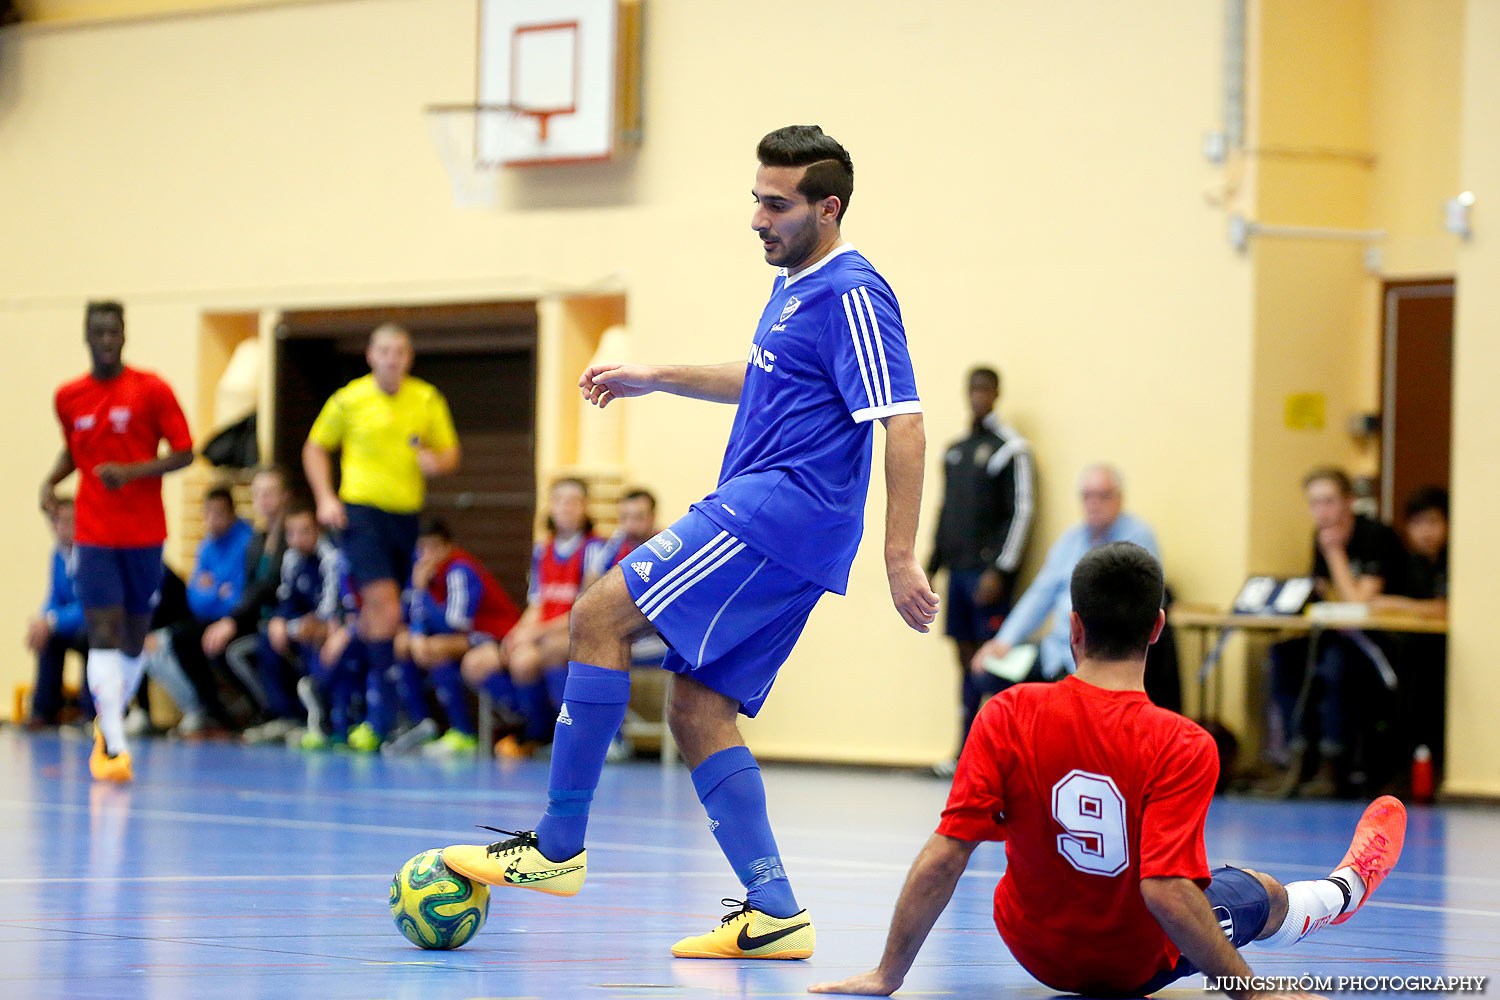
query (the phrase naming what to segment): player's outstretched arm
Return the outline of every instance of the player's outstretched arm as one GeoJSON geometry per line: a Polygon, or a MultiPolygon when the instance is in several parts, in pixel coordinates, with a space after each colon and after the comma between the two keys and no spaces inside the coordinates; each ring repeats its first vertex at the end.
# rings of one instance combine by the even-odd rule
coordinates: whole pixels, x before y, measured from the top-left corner
{"type": "Polygon", "coordinates": [[[659,391],[691,398],[727,403],[738,403],[743,386],[746,366],[744,362],[733,362],[720,365],[702,366],[658,366],[611,363],[589,366],[580,377],[579,386],[584,399],[602,408],[615,399],[639,396],[659,391]]]}
{"type": "Polygon", "coordinates": [[[885,466],[887,497],[885,544],[885,560],[892,601],[903,619],[912,629],[926,633],[935,617],[939,601],[915,555],[915,543],[921,499],[925,453],[925,433],[921,413],[891,415],[883,419],[886,433],[885,466]]]}
{"type": "MultiPolygon", "coordinates": [[[[1141,893],[1147,907],[1168,936],[1178,948],[1209,980],[1234,978],[1248,983],[1252,975],[1250,969],[1238,952],[1226,938],[1203,891],[1190,879],[1178,877],[1149,877],[1141,880],[1141,893]]],[[[1226,991],[1237,1000],[1253,997],[1307,997],[1311,994],[1256,994],[1246,990],[1226,991]]]]}
{"type": "Polygon", "coordinates": [[[899,988],[933,925],[946,906],[978,842],[961,841],[935,832],[924,846],[911,868],[896,906],[881,962],[876,969],[836,982],[817,983],[809,987],[810,993],[887,996],[899,988]]]}

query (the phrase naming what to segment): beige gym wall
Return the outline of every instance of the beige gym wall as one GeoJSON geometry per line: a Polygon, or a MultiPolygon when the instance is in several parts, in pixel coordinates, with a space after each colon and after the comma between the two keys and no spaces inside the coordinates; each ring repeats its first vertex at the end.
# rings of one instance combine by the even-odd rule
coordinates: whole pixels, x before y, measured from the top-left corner
{"type": "MultiPolygon", "coordinates": [[[[1233,592],[1246,567],[1231,536],[1249,519],[1245,491],[1249,267],[1226,246],[1223,219],[1203,198],[1217,174],[1197,153],[1201,132],[1217,124],[1221,24],[1216,6],[1187,1],[1140,10],[1104,2],[921,8],[899,3],[803,5],[795,20],[829,31],[789,31],[783,20],[738,4],[655,1],[649,11],[646,144],[633,164],[527,173],[510,179],[499,212],[453,210],[418,109],[473,93],[472,0],[354,0],[84,28],[12,31],[0,83],[0,212],[23,238],[0,248],[0,324],[39,355],[34,365],[0,371],[0,382],[26,421],[4,496],[17,515],[3,531],[20,571],[0,583],[13,634],[41,592],[46,541],[28,511],[56,439],[46,411],[52,386],[83,365],[78,316],[85,297],[116,294],[130,306],[131,359],[167,373],[190,406],[200,310],[517,296],[618,284],[628,295],[629,320],[641,357],[707,362],[740,357],[771,277],[748,230],[754,140],[786,121],[821,121],[854,152],[859,181],[846,232],[886,273],[900,295],[928,408],[931,467],[962,424],[961,375],[975,361],[999,363],[1007,377],[1006,415],[1034,440],[1043,488],[1038,550],[1077,515],[1071,482],[1082,463],[1108,457],[1126,470],[1130,505],[1156,524],[1178,590],[1211,599],[1233,592]]],[[[938,758],[952,741],[955,676],[947,643],[907,632],[889,607],[878,550],[884,503],[878,478],[850,597],[824,602],[751,739],[765,754],[915,762],[938,758]]],[[[678,510],[712,485],[731,411],[666,398],[632,406],[629,468],[678,510]]],[[[31,669],[12,640],[0,675],[13,682],[31,669]]]]}
{"type": "Polygon", "coordinates": [[[1500,229],[1500,215],[1492,208],[1500,198],[1500,138],[1494,127],[1494,110],[1500,103],[1500,66],[1493,57],[1500,43],[1500,4],[1471,0],[1467,7],[1463,56],[1462,151],[1460,187],[1477,195],[1474,237],[1459,247],[1456,309],[1453,479],[1452,632],[1449,643],[1448,790],[1491,797],[1500,796],[1500,728],[1494,724],[1495,707],[1500,704],[1500,672],[1496,666],[1494,610],[1500,603],[1500,534],[1495,531],[1495,498],[1500,495],[1500,410],[1494,380],[1500,369],[1500,229]]]}
{"type": "MultiPolygon", "coordinates": [[[[817,119],[851,147],[860,180],[845,231],[884,271],[901,297],[928,412],[930,469],[962,424],[961,373],[977,360],[1000,364],[1007,378],[1004,414],[1035,442],[1043,503],[1034,555],[1077,515],[1071,481],[1084,462],[1108,457],[1126,470],[1129,504],[1157,526],[1172,582],[1184,598],[1222,602],[1246,574],[1252,523],[1268,515],[1305,546],[1301,514],[1252,508],[1254,264],[1229,249],[1222,212],[1207,200],[1223,178],[1196,153],[1201,133],[1219,125],[1220,8],[1187,0],[1140,11],[1100,0],[919,9],[888,0],[853,8],[828,0],[799,8],[798,24],[837,24],[836,44],[725,2],[652,1],[648,14],[646,145],[632,164],[525,173],[507,179],[499,211],[453,210],[417,110],[425,103],[473,94],[472,0],[353,0],[88,28],[12,30],[0,58],[0,213],[22,238],[0,247],[0,333],[21,362],[0,372],[0,385],[25,419],[12,452],[19,474],[1,486],[7,510],[26,512],[57,443],[47,404],[54,384],[83,367],[80,306],[87,296],[119,295],[130,308],[131,360],[165,373],[194,406],[200,312],[623,290],[639,357],[707,362],[740,357],[770,279],[747,228],[754,139],[777,124],[817,119]]],[[[824,601],[750,740],[765,755],[907,762],[935,760],[952,740],[954,671],[945,641],[907,633],[889,608],[878,552],[883,503],[878,476],[849,598],[824,601]]],[[[677,510],[711,486],[731,411],[665,398],[631,404],[628,467],[677,510]]],[[[0,581],[0,602],[17,609],[10,635],[40,596],[46,544],[38,524],[22,512],[0,534],[19,571],[0,581]]],[[[16,642],[0,640],[4,690],[31,671],[16,642]]],[[[922,549],[937,499],[930,477],[922,549]]]]}

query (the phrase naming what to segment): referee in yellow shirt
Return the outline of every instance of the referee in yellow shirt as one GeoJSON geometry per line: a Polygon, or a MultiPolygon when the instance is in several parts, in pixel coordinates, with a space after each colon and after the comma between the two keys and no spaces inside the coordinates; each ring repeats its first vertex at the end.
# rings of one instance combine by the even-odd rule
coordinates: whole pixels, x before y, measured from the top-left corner
{"type": "Polygon", "coordinates": [[[359,630],[367,649],[370,676],[385,678],[394,663],[394,639],[401,625],[401,591],[410,577],[427,477],[451,473],[459,467],[460,448],[447,401],[433,385],[409,375],[415,355],[409,332],[396,324],[384,324],[371,333],[365,357],[372,373],[349,382],[330,397],[313,425],[303,449],[304,469],[315,498],[318,522],[342,533],[341,546],[361,599],[359,630]],[[337,493],[332,485],[332,452],[341,451],[341,482],[337,493]]]}

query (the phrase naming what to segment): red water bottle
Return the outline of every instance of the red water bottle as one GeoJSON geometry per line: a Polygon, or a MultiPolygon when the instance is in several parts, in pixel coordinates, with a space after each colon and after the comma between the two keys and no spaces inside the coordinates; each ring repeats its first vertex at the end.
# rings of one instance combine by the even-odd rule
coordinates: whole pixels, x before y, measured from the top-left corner
{"type": "Polygon", "coordinates": [[[1431,752],[1427,746],[1420,745],[1415,748],[1411,768],[1411,796],[1416,803],[1425,804],[1432,802],[1434,790],[1431,752]]]}

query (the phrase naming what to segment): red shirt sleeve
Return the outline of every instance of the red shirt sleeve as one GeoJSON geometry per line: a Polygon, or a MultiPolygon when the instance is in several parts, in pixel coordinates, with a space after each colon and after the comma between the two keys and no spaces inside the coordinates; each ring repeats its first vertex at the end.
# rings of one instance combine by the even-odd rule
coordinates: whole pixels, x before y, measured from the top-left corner
{"type": "Polygon", "coordinates": [[[936,833],[966,841],[1003,841],[1006,837],[1004,821],[1004,761],[1010,753],[1008,699],[997,697],[992,699],[979,714],[959,759],[952,787],[936,833]]]}
{"type": "Polygon", "coordinates": [[[1195,725],[1167,744],[1155,762],[1154,772],[1146,788],[1141,820],[1140,877],[1180,877],[1192,879],[1203,888],[1211,878],[1204,845],[1204,825],[1219,773],[1217,750],[1212,738],[1195,725]]]}
{"type": "Polygon", "coordinates": [[[193,443],[186,419],[178,401],[170,387],[164,380],[156,379],[153,400],[158,430],[174,452],[193,450],[193,443]]]}

